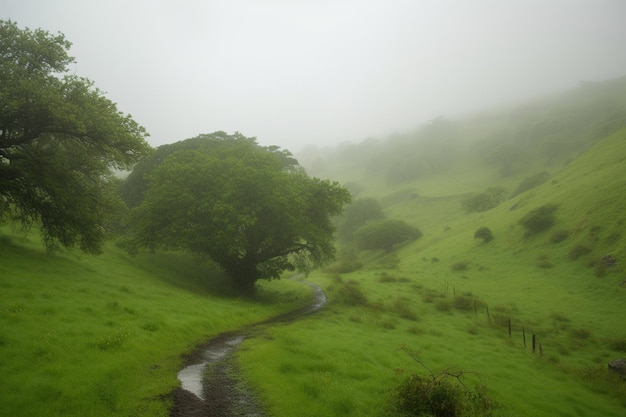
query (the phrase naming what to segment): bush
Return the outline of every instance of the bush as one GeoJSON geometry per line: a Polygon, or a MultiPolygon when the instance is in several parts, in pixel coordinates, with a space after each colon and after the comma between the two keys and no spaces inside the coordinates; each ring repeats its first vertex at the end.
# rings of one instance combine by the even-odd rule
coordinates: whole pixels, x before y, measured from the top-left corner
{"type": "Polygon", "coordinates": [[[528,177],[523,180],[514,191],[509,198],[513,198],[518,195],[522,193],[538,186],[546,182],[550,178],[550,174],[546,171],[544,171],[537,174],[528,177]]]}
{"type": "Polygon", "coordinates": [[[339,290],[339,296],[343,304],[351,306],[364,306],[368,304],[368,299],[364,292],[358,287],[358,283],[354,281],[347,281],[339,290]]]}
{"type": "Polygon", "coordinates": [[[568,253],[568,255],[569,259],[573,260],[577,260],[578,258],[591,252],[591,248],[581,244],[578,244],[573,247],[572,247],[568,253]]]}
{"type": "Polygon", "coordinates": [[[550,243],[559,243],[568,238],[570,234],[568,230],[560,229],[562,230],[557,230],[553,232],[550,238],[550,243]]]}
{"type": "Polygon", "coordinates": [[[469,261],[465,260],[461,260],[456,262],[451,267],[453,271],[463,271],[467,270],[469,263],[469,261]]]}
{"type": "Polygon", "coordinates": [[[375,220],[369,221],[364,225],[356,230],[353,235],[355,245],[358,249],[365,250],[378,250],[382,249],[387,252],[391,252],[394,246],[405,242],[417,239],[423,234],[416,228],[401,220],[388,219],[386,220],[375,220]]]}
{"type": "Polygon", "coordinates": [[[492,240],[493,240],[493,235],[490,229],[484,226],[476,230],[474,234],[474,239],[478,238],[483,239],[483,242],[486,243],[492,240]]]}
{"type": "Polygon", "coordinates": [[[555,211],[559,208],[555,205],[544,205],[529,212],[521,219],[519,223],[526,228],[527,235],[530,235],[538,233],[548,229],[556,222],[555,211]]]}
{"type": "Polygon", "coordinates": [[[467,199],[461,201],[462,206],[468,213],[475,212],[481,212],[486,211],[495,207],[503,201],[504,201],[507,190],[502,187],[489,187],[487,190],[481,193],[473,195],[467,199]]]}
{"type": "Polygon", "coordinates": [[[428,371],[428,376],[419,375],[412,372],[393,392],[390,404],[392,410],[402,415],[411,416],[453,417],[472,416],[492,416],[497,408],[496,403],[488,397],[486,387],[482,385],[478,386],[474,389],[470,389],[462,379],[467,372],[460,371],[452,372],[444,370],[438,374],[434,373],[421,362],[414,354],[407,352],[413,359],[428,371]]]}

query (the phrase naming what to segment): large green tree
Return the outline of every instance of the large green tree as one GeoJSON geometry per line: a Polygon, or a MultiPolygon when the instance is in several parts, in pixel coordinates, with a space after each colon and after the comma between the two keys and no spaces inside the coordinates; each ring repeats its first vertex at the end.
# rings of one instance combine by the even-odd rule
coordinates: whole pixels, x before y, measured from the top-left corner
{"type": "Polygon", "coordinates": [[[332,216],[339,214],[350,198],[348,191],[336,183],[307,176],[288,153],[275,147],[262,147],[253,139],[239,134],[227,135],[223,131],[190,140],[197,142],[191,147],[180,144],[175,147],[181,149],[170,154],[146,173],[148,180],[147,189],[140,205],[133,210],[130,223],[131,227],[130,248],[160,248],[182,249],[214,260],[229,274],[236,289],[244,293],[252,293],[256,280],[278,278],[284,270],[293,270],[302,255],[318,264],[334,256],[332,216]]]}
{"type": "Polygon", "coordinates": [[[62,34],[52,34],[43,30],[20,29],[15,22],[0,20],[0,217],[6,216],[27,226],[36,223],[40,224],[43,237],[48,247],[78,245],[86,252],[98,253],[105,234],[105,223],[118,207],[119,200],[110,186],[113,169],[130,169],[135,162],[151,149],[145,140],[146,131],[128,116],[123,114],[88,79],[66,74],[73,58],[67,54],[71,45],[62,34]]]}

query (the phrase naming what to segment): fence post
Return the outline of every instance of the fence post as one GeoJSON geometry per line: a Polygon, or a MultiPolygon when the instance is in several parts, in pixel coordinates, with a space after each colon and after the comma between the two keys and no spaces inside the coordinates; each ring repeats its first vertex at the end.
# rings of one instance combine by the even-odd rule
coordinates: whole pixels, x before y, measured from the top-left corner
{"type": "Polygon", "coordinates": [[[526,342],[525,328],[523,325],[522,329],[523,335],[523,342],[525,349],[527,345],[526,342]]]}
{"type": "Polygon", "coordinates": [[[534,354],[536,350],[536,336],[534,333],[532,336],[532,353],[534,354]]]}
{"type": "Polygon", "coordinates": [[[511,336],[511,332],[512,334],[511,327],[511,320],[509,317],[508,322],[508,332],[510,338],[511,336]]]}

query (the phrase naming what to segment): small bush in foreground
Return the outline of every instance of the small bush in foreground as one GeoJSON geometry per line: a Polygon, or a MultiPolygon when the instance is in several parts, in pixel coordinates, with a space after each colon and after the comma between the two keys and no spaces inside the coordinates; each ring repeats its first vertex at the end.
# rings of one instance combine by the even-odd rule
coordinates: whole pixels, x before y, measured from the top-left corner
{"type": "Polygon", "coordinates": [[[444,370],[437,374],[424,365],[414,354],[403,348],[410,357],[428,371],[428,375],[420,375],[413,372],[394,390],[390,403],[390,408],[401,415],[406,416],[458,417],[481,416],[493,416],[497,408],[495,402],[488,397],[485,385],[479,385],[472,390],[463,380],[465,374],[474,374],[473,372],[455,371],[444,370]]]}

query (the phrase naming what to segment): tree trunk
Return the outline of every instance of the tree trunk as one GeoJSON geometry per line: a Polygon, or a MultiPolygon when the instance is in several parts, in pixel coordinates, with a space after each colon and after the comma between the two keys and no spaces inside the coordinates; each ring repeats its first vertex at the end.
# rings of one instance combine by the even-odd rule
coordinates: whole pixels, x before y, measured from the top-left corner
{"type": "Polygon", "coordinates": [[[239,259],[227,265],[222,265],[230,277],[231,278],[233,287],[237,293],[247,296],[251,296],[255,294],[256,290],[255,286],[255,282],[260,278],[260,274],[256,267],[256,263],[252,262],[248,262],[244,259],[239,259]]]}

